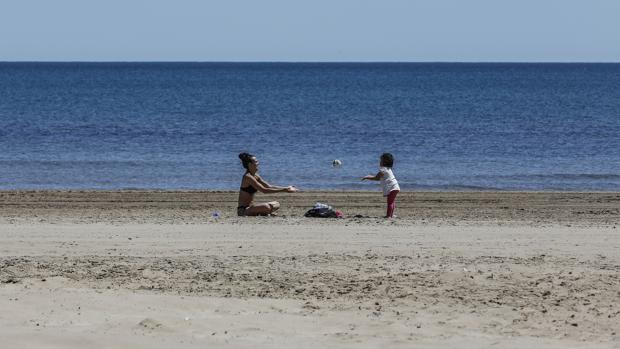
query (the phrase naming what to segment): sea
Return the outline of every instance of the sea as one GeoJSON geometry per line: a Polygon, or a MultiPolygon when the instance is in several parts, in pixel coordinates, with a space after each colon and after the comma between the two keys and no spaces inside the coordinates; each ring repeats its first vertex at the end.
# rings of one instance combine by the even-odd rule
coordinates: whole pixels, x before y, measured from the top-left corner
{"type": "Polygon", "coordinates": [[[244,172],[237,155],[241,152],[255,153],[260,162],[260,173],[270,184],[294,185],[303,190],[379,190],[377,183],[360,181],[360,177],[378,172],[379,156],[386,151],[395,157],[393,170],[403,190],[433,190],[620,191],[620,64],[404,63],[15,63],[0,63],[0,190],[87,189],[237,190],[244,172]],[[336,158],[343,164],[337,168],[331,165],[336,158]]]}

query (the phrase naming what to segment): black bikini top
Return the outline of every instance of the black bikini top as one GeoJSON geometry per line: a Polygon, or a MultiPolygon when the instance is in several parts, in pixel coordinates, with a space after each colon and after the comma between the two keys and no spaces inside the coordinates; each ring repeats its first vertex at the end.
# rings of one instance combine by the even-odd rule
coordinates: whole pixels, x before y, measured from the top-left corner
{"type": "Polygon", "coordinates": [[[257,192],[257,189],[255,188],[251,185],[250,185],[246,187],[240,187],[240,190],[243,191],[244,191],[250,194],[253,194],[257,192]]]}

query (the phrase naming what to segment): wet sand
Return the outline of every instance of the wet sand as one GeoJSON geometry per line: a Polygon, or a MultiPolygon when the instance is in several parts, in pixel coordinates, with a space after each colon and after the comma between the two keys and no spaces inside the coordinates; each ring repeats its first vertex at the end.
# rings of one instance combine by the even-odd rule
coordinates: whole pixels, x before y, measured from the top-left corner
{"type": "MultiPolygon", "coordinates": [[[[246,222],[236,218],[237,192],[171,191],[0,191],[0,222],[10,222],[133,223],[188,223],[195,224],[208,222],[213,212],[219,212],[227,222],[246,222]]],[[[476,223],[549,224],[609,225],[618,223],[620,214],[620,193],[534,192],[403,192],[398,195],[396,213],[399,218],[396,223],[410,224],[415,223],[462,224],[476,223]]],[[[360,214],[366,218],[376,218],[385,216],[385,201],[379,192],[356,192],[329,191],[274,195],[270,196],[258,194],[257,201],[279,200],[283,206],[279,214],[288,218],[299,218],[316,202],[328,203],[345,214],[348,219],[360,214]]],[[[283,224],[298,222],[290,219],[283,224]]],[[[258,222],[250,220],[251,225],[258,222]]]]}
{"type": "Polygon", "coordinates": [[[258,197],[266,200],[277,199],[284,205],[278,217],[235,217],[236,193],[225,192],[57,191],[30,192],[0,191],[0,318],[0,336],[9,347],[36,348],[121,347],[144,348],[184,347],[245,348],[333,347],[338,348],[487,348],[620,348],[620,193],[424,192],[399,194],[396,220],[381,219],[385,204],[379,192],[317,192],[258,197]],[[344,212],[346,219],[304,219],[303,214],[315,201],[325,202],[344,212]]]}

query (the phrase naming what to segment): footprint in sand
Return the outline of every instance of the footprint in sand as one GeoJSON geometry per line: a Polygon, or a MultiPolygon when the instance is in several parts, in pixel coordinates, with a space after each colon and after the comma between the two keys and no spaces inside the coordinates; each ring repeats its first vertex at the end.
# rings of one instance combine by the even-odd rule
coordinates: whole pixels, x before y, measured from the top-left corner
{"type": "Polygon", "coordinates": [[[151,318],[145,318],[137,324],[136,328],[143,330],[149,331],[151,332],[155,331],[160,332],[166,332],[171,331],[161,323],[151,318]]]}

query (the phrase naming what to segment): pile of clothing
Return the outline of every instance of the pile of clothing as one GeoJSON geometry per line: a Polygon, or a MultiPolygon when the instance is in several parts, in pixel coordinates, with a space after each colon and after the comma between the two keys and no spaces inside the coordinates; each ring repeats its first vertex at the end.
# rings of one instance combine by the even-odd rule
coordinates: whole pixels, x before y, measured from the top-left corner
{"type": "Polygon", "coordinates": [[[312,209],[308,210],[305,214],[305,217],[328,218],[344,218],[342,212],[333,209],[333,207],[323,203],[317,202],[312,209]]]}

